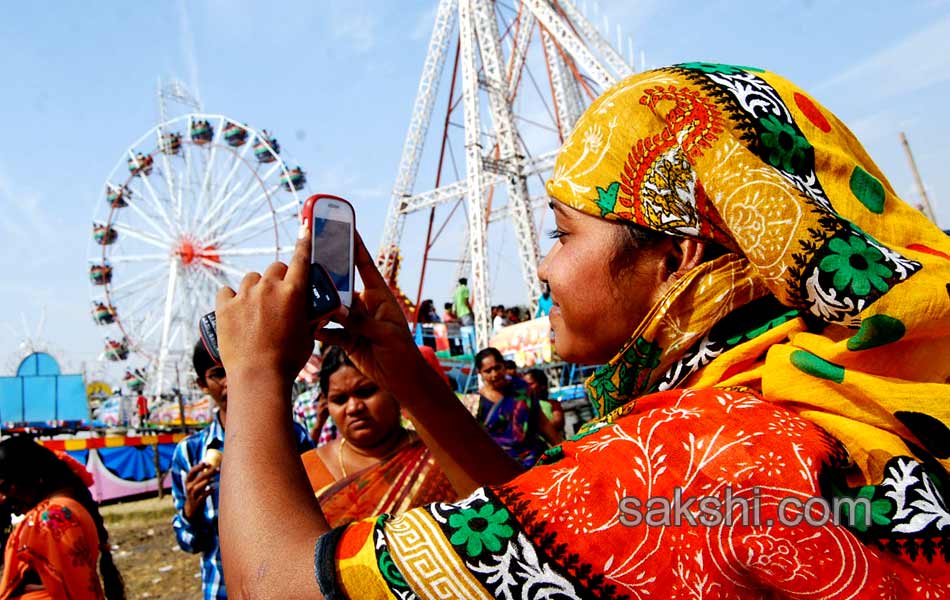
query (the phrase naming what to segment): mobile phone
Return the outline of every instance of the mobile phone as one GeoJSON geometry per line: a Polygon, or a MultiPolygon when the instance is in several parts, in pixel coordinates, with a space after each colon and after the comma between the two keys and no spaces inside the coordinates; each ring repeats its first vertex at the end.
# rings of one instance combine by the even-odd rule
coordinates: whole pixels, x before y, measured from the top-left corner
{"type": "MultiPolygon", "coordinates": [[[[314,319],[332,312],[341,306],[340,296],[336,291],[332,279],[325,269],[318,263],[312,263],[310,267],[309,280],[311,291],[310,305],[311,315],[314,319]]],[[[199,321],[199,333],[202,344],[216,364],[221,365],[221,361],[216,328],[216,315],[213,311],[204,315],[199,321]]]]}
{"type": "Polygon", "coordinates": [[[351,204],[343,198],[324,194],[318,194],[306,199],[302,213],[303,221],[309,228],[312,238],[311,265],[311,286],[313,291],[314,307],[316,315],[323,315],[338,307],[333,305],[328,311],[324,305],[317,306],[318,298],[330,296],[324,282],[319,288],[321,274],[325,274],[337,293],[341,304],[349,307],[352,302],[355,284],[354,260],[355,212],[351,204]]]}
{"type": "MultiPolygon", "coordinates": [[[[352,302],[354,282],[354,263],[355,213],[348,201],[335,196],[319,194],[308,198],[301,213],[303,221],[312,235],[312,249],[309,275],[311,319],[315,319],[333,312],[342,305],[349,306],[352,302]]],[[[216,317],[214,312],[209,312],[199,320],[199,332],[202,343],[215,362],[221,364],[216,327],[216,317]]]]}
{"type": "Polygon", "coordinates": [[[216,364],[221,365],[221,361],[216,330],[216,316],[213,311],[204,315],[199,322],[199,332],[201,341],[206,350],[216,364]]]}

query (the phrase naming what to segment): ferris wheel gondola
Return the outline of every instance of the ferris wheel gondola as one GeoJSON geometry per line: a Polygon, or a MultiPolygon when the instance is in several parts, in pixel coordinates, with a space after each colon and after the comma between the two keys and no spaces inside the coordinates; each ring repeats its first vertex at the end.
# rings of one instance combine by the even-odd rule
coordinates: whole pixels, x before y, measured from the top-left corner
{"type": "Polygon", "coordinates": [[[105,344],[104,355],[105,359],[115,362],[127,360],[129,353],[129,348],[128,341],[124,336],[121,340],[107,339],[105,344]]]}
{"type": "Polygon", "coordinates": [[[108,225],[99,223],[94,223],[93,228],[93,237],[97,244],[102,245],[109,245],[114,243],[117,239],[118,235],[115,229],[108,225]]]}
{"type": "Polygon", "coordinates": [[[228,122],[223,131],[223,135],[228,145],[235,148],[242,146],[247,142],[249,135],[247,130],[243,127],[233,122],[228,122]]]}
{"type": "Polygon", "coordinates": [[[253,144],[255,156],[260,163],[271,163],[277,161],[280,150],[280,146],[276,138],[271,136],[264,130],[261,137],[253,144]]]}
{"type": "Polygon", "coordinates": [[[126,198],[130,195],[130,191],[124,187],[117,187],[107,184],[106,191],[106,198],[111,208],[115,209],[127,206],[126,198]]]}
{"type": "Polygon", "coordinates": [[[135,393],[141,392],[145,387],[147,380],[146,374],[139,368],[133,369],[126,369],[123,379],[123,384],[131,391],[135,393]]]}
{"type": "Polygon", "coordinates": [[[298,166],[291,168],[284,163],[275,137],[225,116],[194,113],[161,122],[132,144],[123,154],[105,183],[105,200],[96,202],[89,271],[96,323],[117,329],[121,341],[110,340],[103,355],[107,360],[124,360],[133,353],[142,357],[159,376],[147,378],[153,393],[162,393],[163,372],[186,365],[192,351],[199,317],[212,309],[216,292],[222,286],[236,286],[248,271],[263,271],[272,260],[287,259],[296,239],[296,223],[306,184],[306,173],[298,166]]]}
{"type": "Polygon", "coordinates": [[[114,323],[117,313],[115,307],[106,304],[102,302],[93,302],[92,316],[95,322],[100,325],[108,325],[114,323]]]}

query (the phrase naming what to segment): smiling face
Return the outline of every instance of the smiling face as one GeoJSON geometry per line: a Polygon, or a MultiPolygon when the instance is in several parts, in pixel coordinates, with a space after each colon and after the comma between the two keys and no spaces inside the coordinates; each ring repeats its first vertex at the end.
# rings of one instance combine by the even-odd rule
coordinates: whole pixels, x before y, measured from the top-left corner
{"type": "Polygon", "coordinates": [[[617,353],[666,289],[663,267],[669,243],[658,243],[628,253],[620,270],[613,267],[615,260],[629,244],[623,225],[583,213],[558,202],[552,202],[557,229],[551,234],[558,239],[539,267],[539,277],[549,284],[553,304],[550,315],[558,355],[568,362],[595,364],[607,362],[617,353]]]}
{"type": "Polygon", "coordinates": [[[400,429],[400,413],[398,403],[393,395],[385,391],[355,368],[344,364],[330,376],[327,394],[329,412],[344,438],[350,443],[359,448],[371,448],[380,444],[400,429]]]}

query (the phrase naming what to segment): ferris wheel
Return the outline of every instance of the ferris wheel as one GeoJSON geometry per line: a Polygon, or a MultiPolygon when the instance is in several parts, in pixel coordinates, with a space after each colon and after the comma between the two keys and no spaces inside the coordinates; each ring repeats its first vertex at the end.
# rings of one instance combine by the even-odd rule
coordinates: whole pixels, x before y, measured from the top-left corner
{"type": "Polygon", "coordinates": [[[277,138],[222,115],[192,113],[162,122],[149,130],[123,153],[106,180],[102,197],[96,201],[89,254],[92,313],[95,322],[109,329],[102,358],[119,362],[136,354],[149,365],[148,392],[160,396],[181,374],[188,373],[199,317],[212,309],[217,290],[223,286],[236,286],[248,271],[258,271],[292,251],[296,240],[297,218],[307,178],[301,167],[285,164],[277,138]]]}

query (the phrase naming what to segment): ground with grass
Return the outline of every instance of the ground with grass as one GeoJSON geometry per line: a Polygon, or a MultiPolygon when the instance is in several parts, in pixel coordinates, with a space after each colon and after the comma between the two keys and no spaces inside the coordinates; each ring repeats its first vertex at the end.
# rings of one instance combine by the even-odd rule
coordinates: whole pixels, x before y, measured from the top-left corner
{"type": "Polygon", "coordinates": [[[115,561],[125,580],[128,599],[153,598],[172,600],[191,600],[201,597],[200,556],[181,551],[177,544],[171,524],[174,511],[171,495],[166,495],[163,499],[153,498],[100,507],[109,534],[115,561]]]}

